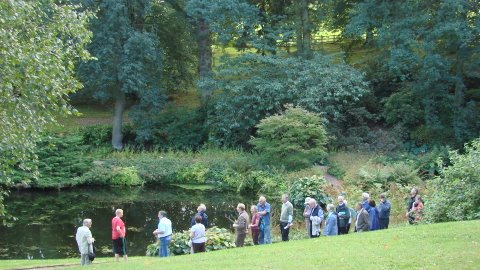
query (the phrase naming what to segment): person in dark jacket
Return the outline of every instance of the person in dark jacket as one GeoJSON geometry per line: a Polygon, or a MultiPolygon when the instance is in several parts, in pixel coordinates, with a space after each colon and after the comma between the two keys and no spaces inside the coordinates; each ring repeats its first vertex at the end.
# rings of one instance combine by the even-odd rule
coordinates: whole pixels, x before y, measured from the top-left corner
{"type": "Polygon", "coordinates": [[[369,230],[372,231],[377,230],[380,228],[379,221],[379,217],[378,219],[379,213],[377,207],[376,209],[376,204],[374,200],[369,200],[369,207],[370,207],[368,211],[371,223],[370,226],[369,230]]]}
{"type": "Polygon", "coordinates": [[[206,213],[206,208],[205,204],[200,204],[197,208],[197,214],[195,214],[192,218],[191,222],[191,226],[194,226],[196,223],[195,218],[196,216],[200,216],[202,218],[201,223],[202,224],[207,228],[208,226],[208,217],[206,213]]]}
{"type": "Polygon", "coordinates": [[[378,211],[379,215],[378,214],[379,222],[379,229],[388,229],[390,212],[391,206],[390,202],[387,200],[385,194],[381,194],[379,197],[380,203],[378,207],[378,211]]]}
{"type": "Polygon", "coordinates": [[[411,210],[416,200],[416,196],[418,195],[418,189],[416,188],[412,188],[410,193],[410,197],[407,204],[406,215],[410,224],[414,224],[415,222],[415,216],[413,215],[411,215],[411,210]]]}
{"type": "Polygon", "coordinates": [[[344,197],[339,195],[338,200],[338,205],[336,208],[337,219],[338,233],[339,235],[348,233],[348,230],[347,230],[350,217],[350,211],[349,209],[344,202],[344,197]]]}

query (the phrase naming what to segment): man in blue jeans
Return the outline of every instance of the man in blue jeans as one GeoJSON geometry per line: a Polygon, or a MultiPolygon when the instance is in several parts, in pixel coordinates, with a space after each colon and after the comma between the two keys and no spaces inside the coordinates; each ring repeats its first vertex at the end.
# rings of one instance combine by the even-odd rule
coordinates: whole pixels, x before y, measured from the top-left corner
{"type": "Polygon", "coordinates": [[[152,233],[155,235],[159,238],[160,243],[159,256],[162,257],[167,257],[169,252],[168,247],[171,241],[172,231],[172,224],[170,220],[166,217],[167,215],[165,211],[159,211],[158,215],[159,221],[158,228],[152,233]]]}
{"type": "Polygon", "coordinates": [[[271,243],[270,236],[270,221],[271,209],[270,204],[266,202],[266,198],[262,195],[259,199],[259,202],[257,206],[258,212],[261,218],[260,220],[259,229],[259,236],[258,243],[261,244],[269,244],[271,243]]]}

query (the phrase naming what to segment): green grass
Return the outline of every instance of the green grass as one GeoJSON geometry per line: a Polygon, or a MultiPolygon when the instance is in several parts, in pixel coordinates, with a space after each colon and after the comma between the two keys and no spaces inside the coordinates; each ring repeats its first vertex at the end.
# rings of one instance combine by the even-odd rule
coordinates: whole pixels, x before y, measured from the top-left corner
{"type": "MultiPolygon", "coordinates": [[[[346,235],[333,237],[293,241],[263,246],[247,247],[200,254],[172,257],[164,259],[147,257],[132,257],[127,263],[103,262],[114,259],[101,258],[88,269],[192,269],[342,269],[478,269],[480,264],[480,221],[470,221],[425,225],[400,227],[383,231],[346,235]]],[[[0,269],[8,269],[16,267],[27,267],[71,263],[76,260],[69,260],[29,261],[2,261],[0,269]]],[[[74,267],[70,269],[85,269],[80,267],[74,267]]]]}

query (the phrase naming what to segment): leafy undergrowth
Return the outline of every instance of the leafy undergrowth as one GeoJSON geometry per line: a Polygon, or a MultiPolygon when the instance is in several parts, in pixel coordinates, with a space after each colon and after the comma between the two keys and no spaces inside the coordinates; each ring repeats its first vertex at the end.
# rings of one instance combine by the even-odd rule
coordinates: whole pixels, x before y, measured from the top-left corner
{"type": "MultiPolygon", "coordinates": [[[[480,221],[476,221],[458,222],[402,227],[381,231],[314,239],[301,240],[262,246],[255,246],[191,255],[173,257],[162,259],[155,257],[131,257],[127,263],[105,262],[105,258],[101,258],[88,269],[188,269],[192,268],[199,269],[477,269],[480,264],[480,221]]],[[[22,261],[14,260],[2,261],[0,269],[22,268],[37,266],[58,265],[66,263],[72,263],[72,259],[66,260],[49,260],[40,265],[38,261],[22,261]]],[[[69,269],[84,269],[79,266],[69,269]]]]}

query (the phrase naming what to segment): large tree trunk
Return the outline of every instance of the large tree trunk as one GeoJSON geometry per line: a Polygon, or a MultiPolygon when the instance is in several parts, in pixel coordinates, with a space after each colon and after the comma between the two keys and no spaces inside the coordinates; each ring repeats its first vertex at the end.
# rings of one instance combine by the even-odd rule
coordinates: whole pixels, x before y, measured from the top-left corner
{"type": "Polygon", "coordinates": [[[303,51],[304,57],[309,57],[311,53],[311,36],[312,26],[309,19],[308,0],[302,0],[302,11],[303,31],[303,51]]]}
{"type": "Polygon", "coordinates": [[[112,145],[114,149],[119,150],[123,149],[123,139],[122,128],[123,114],[125,110],[126,100],[125,94],[124,92],[120,90],[116,90],[115,95],[115,100],[114,117],[112,133],[112,145]]]}
{"type": "MultiPolygon", "coordinates": [[[[198,36],[199,58],[199,75],[201,79],[209,75],[212,69],[212,60],[211,33],[208,25],[205,20],[202,19],[198,21],[198,36]]],[[[201,92],[203,98],[208,98],[211,94],[211,89],[202,89],[202,94],[201,92]]]]}
{"type": "Polygon", "coordinates": [[[297,18],[298,23],[296,31],[297,55],[304,57],[309,57],[311,53],[311,25],[309,19],[308,0],[299,0],[299,3],[297,5],[297,18]]]}

